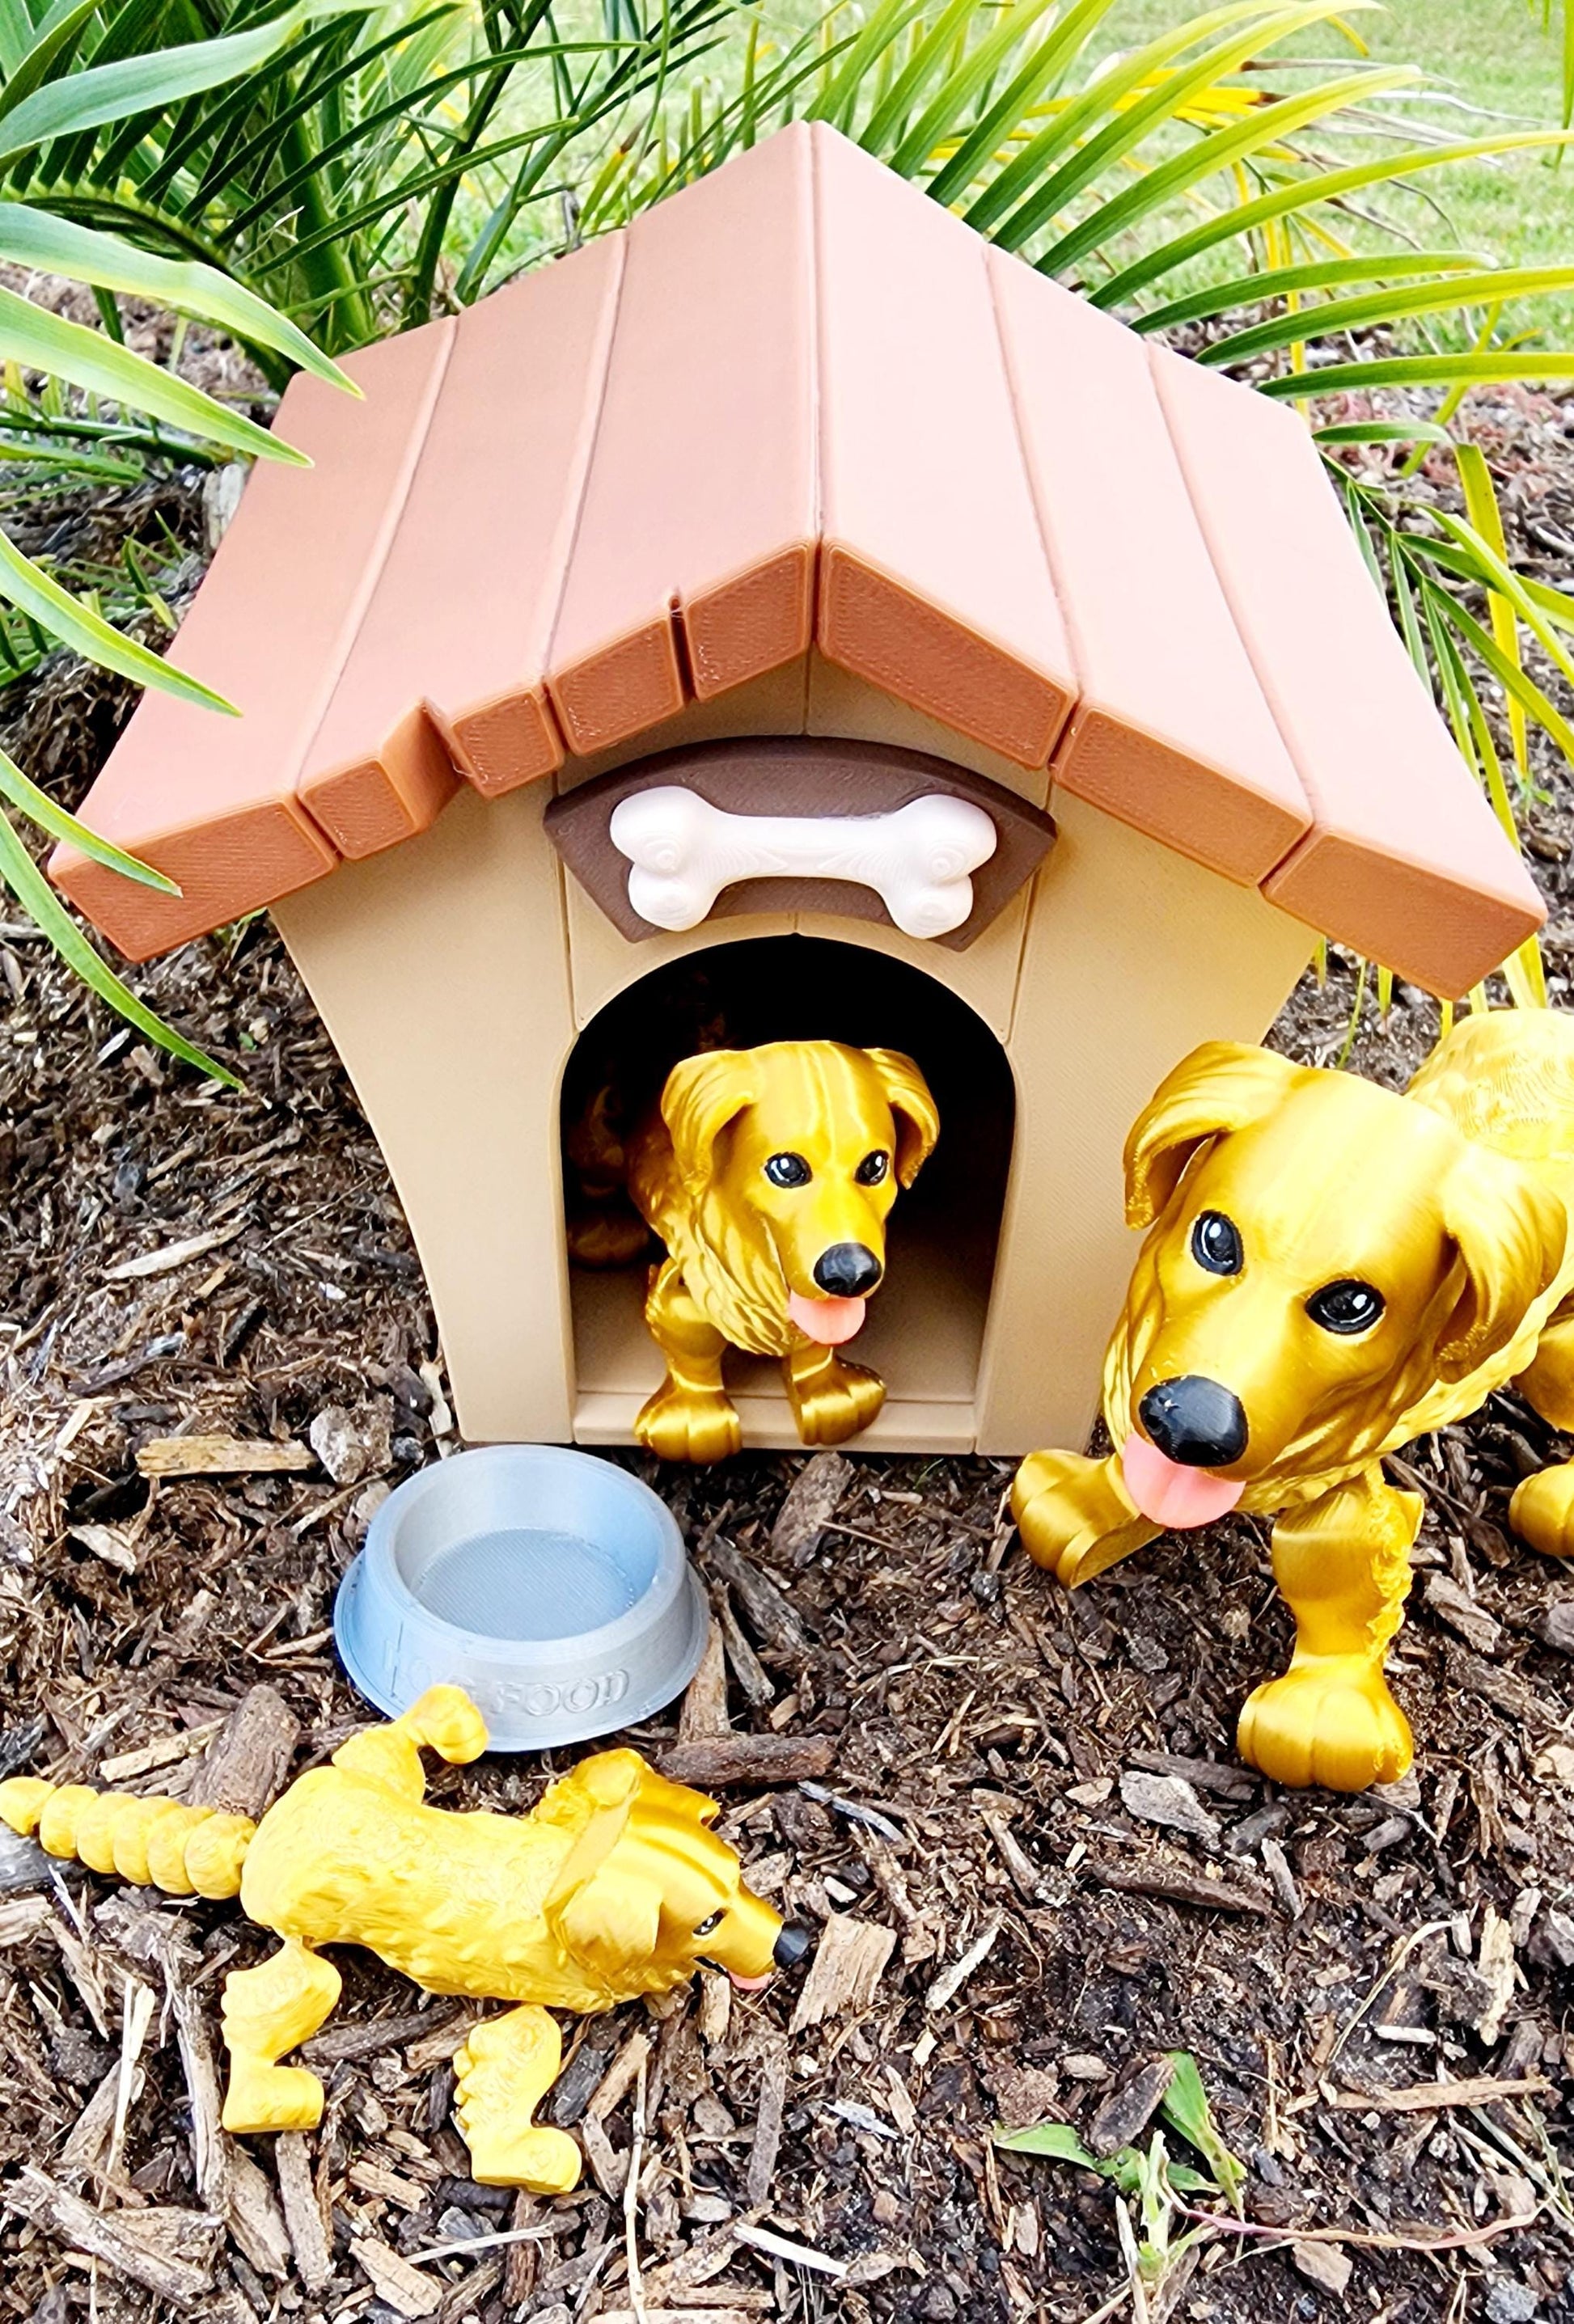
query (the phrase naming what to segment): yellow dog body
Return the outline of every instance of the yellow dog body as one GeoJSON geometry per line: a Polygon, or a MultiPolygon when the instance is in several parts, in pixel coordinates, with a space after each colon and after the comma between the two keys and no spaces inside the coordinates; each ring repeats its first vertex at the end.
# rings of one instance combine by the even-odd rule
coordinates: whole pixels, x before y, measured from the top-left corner
{"type": "Polygon", "coordinates": [[[935,1103],[915,1064],[897,1052],[808,1040],[704,1052],[681,1061],[666,1080],[659,1106],[628,1141],[627,1184],[632,1199],[669,1254],[653,1277],[645,1318],[667,1364],[666,1379],[638,1416],[635,1433],[647,1447],[666,1458],[706,1462],[736,1452],[742,1440],[737,1414],[722,1384],[726,1348],[781,1359],[799,1433],[806,1443],[838,1443],[869,1424],[884,1397],[878,1376],[836,1355],[846,1309],[859,1307],[884,1274],[886,1220],[898,1189],[910,1186],[939,1136],[935,1103]]]}
{"type": "Polygon", "coordinates": [[[534,2126],[531,2115],[559,2070],[561,2043],[549,2006],[591,2014],[686,1983],[702,1960],[752,1986],[769,1977],[782,1919],[743,1885],[736,1854],[708,1830],[716,1803],[659,1776],[632,1750],[597,1754],[552,1785],[528,1817],[438,1810],[423,1803],[422,1744],[454,1764],[472,1760],[486,1747],[485,1722],[460,1689],[437,1687],[400,1720],[351,1737],[331,1761],[294,1782],[257,1824],[182,1806],[19,1778],[0,1786],[0,1818],[55,1852],[186,1893],[238,1896],[249,1919],[284,1940],[273,1960],[227,1978],[222,2015],[231,2066],[224,2126],[240,2132],[311,2127],[320,2116],[323,2091],[314,2074],[277,2061],[319,2029],[338,1998],[339,1973],[315,1948],[342,1941],[363,1946],[430,1991],[521,2005],[475,2027],[458,2056],[458,2110],[478,2181],[561,2192],[578,2181],[579,2149],[561,2133],[534,2126]]]}
{"type": "MultiPolygon", "coordinates": [[[[1287,1674],[1255,1691],[1241,1716],[1241,1749],[1276,1780],[1353,1789],[1403,1773],[1413,1746],[1383,1675],[1387,1646],[1400,1625],[1421,1501],[1384,1481],[1383,1455],[1470,1412],[1511,1380],[1557,1425],[1574,1423],[1574,1020],[1544,1010],[1471,1015],[1454,1028],[1402,1096],[1342,1073],[1297,1066],[1266,1050],[1208,1044],[1172,1074],[1133,1130],[1126,1154],[1128,1220],[1149,1228],[1106,1362],[1104,1410],[1116,1452],[1102,1462],[1067,1453],[1033,1454],[1019,1471],[1013,1501],[1029,1552],[1075,1585],[1171,1526],[1199,1523],[1231,1506],[1274,1517],[1274,1572],[1297,1619],[1297,1650],[1287,1674]]],[[[1536,1546],[1560,1554],[1574,1544],[1574,1469],[1559,1468],[1526,1481],[1514,1499],[1513,1522],[1536,1546]]]]}

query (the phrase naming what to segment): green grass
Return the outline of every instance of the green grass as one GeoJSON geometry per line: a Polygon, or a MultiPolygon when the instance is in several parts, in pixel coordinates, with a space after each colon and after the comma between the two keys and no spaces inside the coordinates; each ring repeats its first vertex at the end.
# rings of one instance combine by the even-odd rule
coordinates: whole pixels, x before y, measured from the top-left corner
{"type": "MultiPolygon", "coordinates": [[[[1525,0],[1384,0],[1383,7],[1350,16],[1349,26],[1375,60],[1418,65],[1434,86],[1426,96],[1383,102],[1377,110],[1405,131],[1453,140],[1527,127],[1556,128],[1560,121],[1560,26],[1555,4],[1551,25],[1543,30],[1541,5],[1525,0]]],[[[1463,245],[1511,265],[1566,263],[1574,259],[1574,149],[1571,145],[1560,168],[1545,152],[1506,156],[1427,176],[1424,194],[1384,198],[1387,209],[1426,243],[1435,242],[1439,211],[1463,245]]],[[[1112,37],[1131,46],[1183,19],[1197,0],[1128,0],[1111,20],[1112,37]]],[[[1549,344],[1574,344],[1573,295],[1538,302],[1538,337],[1549,344]]],[[[1324,33],[1288,48],[1342,61],[1351,51],[1324,33]]]]}

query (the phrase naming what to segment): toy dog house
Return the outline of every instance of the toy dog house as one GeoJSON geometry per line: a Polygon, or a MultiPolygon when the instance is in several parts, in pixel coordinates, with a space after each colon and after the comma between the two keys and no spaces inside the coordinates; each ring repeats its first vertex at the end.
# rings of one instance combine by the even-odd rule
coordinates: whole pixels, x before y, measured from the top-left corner
{"type": "MultiPolygon", "coordinates": [[[[1141,338],[979,237],[827,128],[792,127],[605,239],[350,363],[365,401],[297,379],[278,423],[315,465],[257,470],[177,642],[177,658],[245,712],[238,721],[148,696],[87,801],[88,821],[180,881],[180,898],[157,895],[62,848],[53,875],[93,923],[137,959],[270,906],[379,1135],[424,1263],[467,1435],[621,1443],[661,1365],[640,1321],[641,1279],[571,1270],[565,1253],[560,1095],[579,1044],[644,1038],[681,978],[699,974],[731,1040],[810,1034],[911,1049],[941,1107],[940,1149],[894,1218],[889,1272],[860,1343],[890,1388],[871,1447],[1009,1452],[1083,1439],[1130,1265],[1119,1170],[1125,1130],[1162,1074],[1205,1037],[1260,1038],[1324,931],[1447,996],[1468,990],[1540,922],[1539,899],[1415,678],[1298,416],[1141,338]]],[[[747,1442],[795,1443],[781,1389],[763,1374],[737,1383],[747,1442]]]]}

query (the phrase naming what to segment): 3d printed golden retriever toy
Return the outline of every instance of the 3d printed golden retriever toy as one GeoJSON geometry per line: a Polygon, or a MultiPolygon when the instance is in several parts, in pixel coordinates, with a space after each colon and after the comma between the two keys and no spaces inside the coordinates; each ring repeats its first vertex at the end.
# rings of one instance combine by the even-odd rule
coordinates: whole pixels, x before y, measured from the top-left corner
{"type": "Polygon", "coordinates": [[[753,1989],[806,1951],[809,1939],[743,1885],[736,1855],[708,1829],[717,1803],[657,1775],[634,1750],[613,1750],[583,1760],[524,1817],[443,1811],[423,1803],[422,1745],[454,1765],[475,1759],[487,1745],[482,1715],[459,1688],[437,1686],[394,1723],[361,1731],[289,1787],[258,1823],[178,1803],[19,1777],[0,1784],[0,1818],[53,1853],[175,1894],[239,1897],[248,1918],[283,1939],[271,1960],[227,1977],[221,2013],[230,2070],[222,2122],[233,2133],[311,2128],[320,2117],[324,2091],[314,2073],[278,2061],[318,2031],[339,1997],[340,1973],[316,1948],[326,1943],[359,1943],[431,1992],[512,2001],[518,2006],[474,2027],[457,2056],[458,2112],[477,2181],[562,2193],[578,2183],[580,2152],[564,2132],[533,2125],[532,2111],[559,2073],[561,2039],[549,2007],[589,2014],[681,1985],[704,1963],[753,1989]]]}
{"type": "MultiPolygon", "coordinates": [[[[1101,1461],[1058,1451],[1030,1455],[1016,1475],[1013,1508],[1030,1554],[1075,1586],[1166,1530],[1203,1525],[1234,1508],[1273,1517],[1273,1572],[1298,1626],[1290,1669],[1249,1696],[1237,1736],[1245,1757],[1279,1782],[1355,1790],[1402,1775],[1412,1759],[1412,1735],[1383,1675],[1387,1647],[1400,1626],[1422,1499],[1384,1481],[1383,1455],[1467,1415],[1511,1381],[1554,1426],[1574,1427],[1574,1019],[1542,1010],[1469,1015],[1453,1029],[1401,1096],[1342,1072],[1300,1067],[1262,1048],[1219,1043],[1200,1047],[1169,1077],[1134,1126],[1126,1147],[1126,1215],[1147,1234],[1106,1361],[1103,1408],[1116,1452],[1101,1461]]],[[[1574,1463],[1527,1478],[1514,1495],[1510,1522],[1535,1547],[1555,1556],[1574,1552],[1574,1463]]]]}
{"type": "Polygon", "coordinates": [[[813,1040],[706,1051],[680,1060],[667,1078],[659,1102],[630,1138],[625,1160],[628,1194],[668,1253],[653,1275],[644,1317],[666,1364],[666,1377],[635,1419],[639,1442],[665,1459],[708,1463],[739,1451],[740,1418],[723,1385],[726,1348],[781,1359],[796,1427],[805,1444],[838,1443],[868,1425],[883,1406],[885,1385],[872,1370],[844,1361],[837,1352],[863,1325],[867,1300],[884,1275],[885,1222],[898,1189],[910,1187],[940,1134],[937,1109],[918,1066],[899,1052],[813,1040]]]}

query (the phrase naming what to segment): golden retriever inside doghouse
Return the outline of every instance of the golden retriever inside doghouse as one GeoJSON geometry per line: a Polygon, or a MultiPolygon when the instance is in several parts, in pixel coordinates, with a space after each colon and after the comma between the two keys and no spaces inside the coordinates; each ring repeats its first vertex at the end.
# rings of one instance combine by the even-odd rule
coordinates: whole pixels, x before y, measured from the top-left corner
{"type": "MultiPolygon", "coordinates": [[[[1383,1675],[1388,1645],[1400,1626],[1422,1499],[1384,1480],[1384,1454],[1470,1413],[1511,1380],[1554,1426],[1574,1427],[1574,1019],[1534,1009],[1468,1016],[1400,1095],[1342,1072],[1301,1067],[1264,1049],[1218,1042],[1199,1049],[1169,1077],[1134,1126],[1126,1148],[1126,1216],[1148,1232],[1106,1359],[1103,1410],[1116,1451],[1102,1461],[1063,1451],[1032,1454],[1017,1473],[1013,1507],[1031,1555],[1075,1586],[1164,1531],[1202,1525],[1234,1508],[1273,1517],[1273,1573],[1297,1622],[1290,1669],[1250,1695],[1238,1727],[1243,1755],[1278,1782],[1356,1789],[1398,1777],[1412,1758],[1411,1730],[1383,1675]]],[[[1509,1511],[1516,1531],[1549,1554],[1574,1550],[1574,1464],[1560,1464],[1522,1482],[1509,1511]]]]}
{"type": "MultiPolygon", "coordinates": [[[[857,1333],[885,1271],[885,1224],[898,1191],[911,1186],[939,1138],[938,1108],[918,1065],[899,1052],[824,1040],[778,1040],[751,1048],[710,1048],[681,1059],[625,1145],[597,1097],[569,1130],[568,1148],[582,1190],[603,1199],[617,1179],[667,1255],[653,1271],[644,1317],[666,1364],[665,1379],[635,1419],[637,1440],[666,1460],[708,1463],[739,1451],[742,1427],[722,1375],[727,1347],[780,1360],[798,1434],[805,1444],[838,1443],[868,1425],[884,1402],[884,1381],[838,1352],[857,1333]]],[[[574,1257],[602,1265],[630,1255],[614,1209],[602,1204],[579,1212],[569,1238],[574,1257]]]]}

